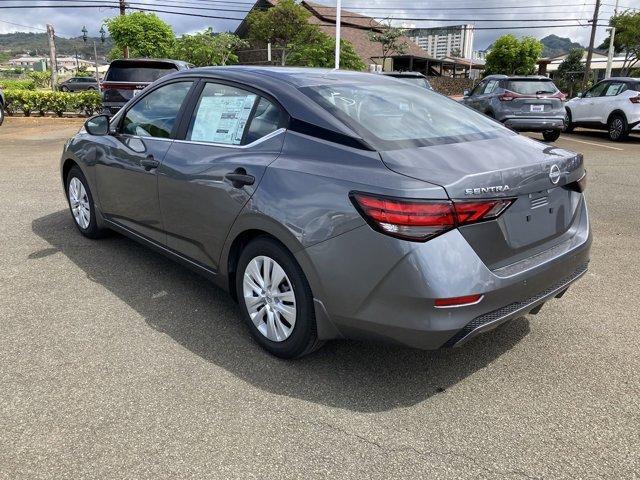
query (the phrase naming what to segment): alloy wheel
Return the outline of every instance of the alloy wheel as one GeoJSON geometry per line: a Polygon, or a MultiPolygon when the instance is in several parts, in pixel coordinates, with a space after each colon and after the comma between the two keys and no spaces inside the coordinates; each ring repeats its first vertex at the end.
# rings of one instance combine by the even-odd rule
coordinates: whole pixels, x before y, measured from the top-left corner
{"type": "Polygon", "coordinates": [[[91,218],[91,214],[88,196],[85,188],[82,182],[77,177],[73,177],[70,181],[68,189],[68,195],[72,213],[76,222],[81,229],[86,230],[89,226],[91,218]]]}
{"type": "Polygon", "coordinates": [[[610,136],[612,139],[616,139],[620,138],[624,130],[624,124],[623,120],[619,118],[616,118],[612,120],[611,125],[609,130],[610,132],[610,136]]]}
{"type": "Polygon", "coordinates": [[[243,280],[243,297],[251,320],[259,332],[268,339],[274,342],[281,342],[287,339],[293,332],[296,320],[296,299],[292,284],[284,269],[274,260],[267,256],[257,256],[250,261],[245,270],[243,280]]]}

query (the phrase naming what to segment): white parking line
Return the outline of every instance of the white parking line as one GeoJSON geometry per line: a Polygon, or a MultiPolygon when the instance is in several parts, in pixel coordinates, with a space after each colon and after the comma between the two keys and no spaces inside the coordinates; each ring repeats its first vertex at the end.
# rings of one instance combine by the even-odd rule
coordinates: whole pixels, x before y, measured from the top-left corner
{"type": "Polygon", "coordinates": [[[579,140],[565,136],[561,136],[562,139],[572,141],[589,145],[601,147],[619,151],[624,151],[624,149],[603,144],[599,143],[585,141],[579,140]]]}

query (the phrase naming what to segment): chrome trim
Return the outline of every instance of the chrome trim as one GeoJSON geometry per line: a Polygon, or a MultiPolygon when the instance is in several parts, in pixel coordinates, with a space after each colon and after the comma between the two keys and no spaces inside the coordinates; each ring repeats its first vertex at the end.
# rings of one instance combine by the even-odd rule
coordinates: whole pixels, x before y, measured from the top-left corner
{"type": "Polygon", "coordinates": [[[177,143],[184,143],[189,144],[210,146],[217,147],[229,148],[242,149],[250,148],[261,143],[270,139],[286,131],[286,128],[281,127],[273,132],[251,143],[244,145],[234,145],[217,143],[209,142],[205,142],[186,140],[179,139],[173,140],[177,143]]]}
{"type": "Polygon", "coordinates": [[[134,139],[144,140],[147,139],[160,141],[167,142],[173,142],[174,140],[170,138],[166,138],[149,136],[141,136],[129,134],[120,133],[116,133],[117,136],[122,137],[134,139]]]}

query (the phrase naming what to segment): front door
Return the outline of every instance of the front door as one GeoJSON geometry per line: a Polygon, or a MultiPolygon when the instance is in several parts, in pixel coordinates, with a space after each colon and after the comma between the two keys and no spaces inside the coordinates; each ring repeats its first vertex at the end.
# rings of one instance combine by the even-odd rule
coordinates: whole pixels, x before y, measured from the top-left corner
{"type": "Polygon", "coordinates": [[[577,101],[574,107],[572,107],[572,121],[577,122],[593,122],[597,118],[596,105],[596,99],[605,91],[608,86],[609,82],[601,82],[594,86],[584,94],[582,98],[577,101]]]}
{"type": "Polygon", "coordinates": [[[165,244],[165,237],[158,202],[157,171],[172,143],[172,134],[182,104],[193,84],[193,81],[181,81],[164,85],[143,96],[126,111],[113,137],[101,155],[96,155],[96,174],[101,210],[107,219],[159,243],[165,244]]]}
{"type": "Polygon", "coordinates": [[[186,115],[179,138],[172,144],[159,170],[158,178],[160,207],[167,236],[168,247],[212,270],[217,270],[220,254],[227,235],[235,219],[258,185],[267,166],[275,160],[282,150],[286,114],[277,105],[258,93],[219,83],[208,82],[201,85],[202,90],[191,115],[186,115]]]}

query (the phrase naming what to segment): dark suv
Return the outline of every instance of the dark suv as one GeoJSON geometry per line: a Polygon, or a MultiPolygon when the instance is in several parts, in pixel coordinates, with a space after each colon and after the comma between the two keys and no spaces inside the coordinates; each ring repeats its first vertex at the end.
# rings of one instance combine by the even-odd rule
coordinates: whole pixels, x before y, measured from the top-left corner
{"type": "Polygon", "coordinates": [[[60,83],[60,90],[64,92],[73,92],[80,91],[93,90],[97,91],[99,87],[98,83],[94,77],[73,77],[60,83]]]}
{"type": "Polygon", "coordinates": [[[519,76],[491,75],[486,77],[470,92],[466,91],[462,103],[504,123],[508,127],[517,131],[542,132],[545,141],[554,141],[558,139],[564,127],[564,121],[565,113],[563,103],[566,97],[555,85],[551,79],[543,76],[519,76]]]}
{"type": "Polygon", "coordinates": [[[115,114],[123,105],[147,86],[165,75],[190,68],[193,66],[183,61],[163,59],[121,59],[112,62],[100,87],[102,91],[104,113],[108,115],[115,114]]]}

